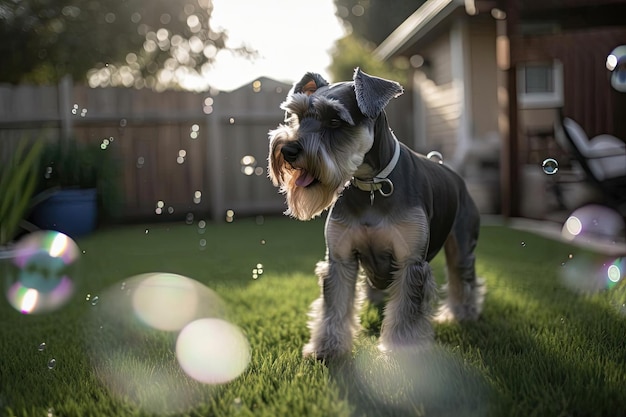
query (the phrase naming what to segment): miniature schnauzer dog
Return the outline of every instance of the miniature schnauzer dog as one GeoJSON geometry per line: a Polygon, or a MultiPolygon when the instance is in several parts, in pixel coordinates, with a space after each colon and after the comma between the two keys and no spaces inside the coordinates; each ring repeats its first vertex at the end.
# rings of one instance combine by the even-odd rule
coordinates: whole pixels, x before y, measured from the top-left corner
{"type": "Polygon", "coordinates": [[[269,133],[269,177],[286,197],[288,208],[285,213],[301,220],[310,220],[332,206],[325,225],[326,258],[317,264],[316,272],[321,286],[321,295],[311,306],[309,326],[311,333],[310,341],[303,349],[303,355],[321,359],[341,356],[351,351],[353,340],[360,327],[359,310],[365,291],[371,299],[386,297],[379,348],[383,351],[410,349],[426,345],[433,339],[432,307],[437,291],[429,263],[442,247],[445,251],[448,280],[447,297],[436,318],[443,320],[475,320],[480,315],[483,296],[482,281],[476,277],[474,252],[479,232],[479,213],[461,177],[444,165],[416,153],[397,140],[389,126],[384,109],[390,100],[403,93],[402,87],[396,82],[368,75],[357,68],[352,81],[329,84],[317,73],[308,73],[293,86],[281,108],[286,111],[285,122],[269,133]]]}

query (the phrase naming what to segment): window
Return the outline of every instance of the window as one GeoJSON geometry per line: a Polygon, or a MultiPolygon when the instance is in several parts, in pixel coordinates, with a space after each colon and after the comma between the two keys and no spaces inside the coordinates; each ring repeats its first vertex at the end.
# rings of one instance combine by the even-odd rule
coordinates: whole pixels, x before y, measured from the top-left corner
{"type": "Polygon", "coordinates": [[[563,103],[562,64],[558,61],[550,62],[531,62],[519,65],[517,74],[518,101],[520,108],[560,107],[563,103]]]}

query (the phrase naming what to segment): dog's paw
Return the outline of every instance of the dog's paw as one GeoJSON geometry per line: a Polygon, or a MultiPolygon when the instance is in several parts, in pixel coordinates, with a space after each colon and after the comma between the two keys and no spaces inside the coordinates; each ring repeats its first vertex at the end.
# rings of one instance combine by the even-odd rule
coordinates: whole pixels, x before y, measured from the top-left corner
{"type": "Polygon", "coordinates": [[[477,306],[468,304],[454,305],[448,302],[443,303],[433,318],[433,321],[440,323],[444,323],[456,321],[470,321],[477,320],[480,315],[480,311],[477,306]]]}
{"type": "Polygon", "coordinates": [[[412,343],[404,343],[380,342],[377,347],[379,352],[384,355],[394,355],[420,352],[429,350],[434,344],[433,338],[429,337],[425,337],[421,339],[412,343]]]}
{"type": "Polygon", "coordinates": [[[349,356],[350,352],[346,352],[342,351],[325,349],[320,349],[316,347],[310,342],[303,347],[302,352],[303,358],[307,359],[311,359],[320,361],[324,361],[340,359],[349,356]]]}
{"type": "Polygon", "coordinates": [[[461,302],[456,302],[448,298],[444,301],[433,318],[433,321],[440,323],[455,321],[472,321],[476,320],[480,317],[486,292],[486,288],[483,278],[478,278],[473,286],[468,286],[469,290],[464,297],[465,301],[461,302]]]}

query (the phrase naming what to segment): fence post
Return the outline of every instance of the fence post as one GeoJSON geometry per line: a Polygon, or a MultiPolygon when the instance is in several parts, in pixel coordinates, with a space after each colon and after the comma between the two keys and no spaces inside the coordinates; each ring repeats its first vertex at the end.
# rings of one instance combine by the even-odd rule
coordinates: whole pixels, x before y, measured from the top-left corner
{"type": "Polygon", "coordinates": [[[73,85],[72,79],[70,75],[65,75],[60,81],[58,87],[58,95],[59,117],[61,124],[61,140],[68,140],[73,133],[73,123],[70,110],[73,85]]]}
{"type": "Polygon", "coordinates": [[[224,189],[222,176],[224,175],[223,164],[223,151],[221,141],[221,113],[219,104],[214,103],[213,112],[207,116],[208,134],[207,159],[209,165],[208,170],[209,177],[208,182],[210,189],[211,200],[210,201],[210,210],[212,219],[215,223],[224,217],[224,189]]]}

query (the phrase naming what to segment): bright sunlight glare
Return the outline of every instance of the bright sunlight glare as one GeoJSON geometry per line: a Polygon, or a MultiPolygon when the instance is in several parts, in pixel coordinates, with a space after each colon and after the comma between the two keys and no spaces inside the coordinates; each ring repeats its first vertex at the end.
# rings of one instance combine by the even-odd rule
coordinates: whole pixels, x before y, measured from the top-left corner
{"type": "Polygon", "coordinates": [[[259,56],[254,60],[238,57],[227,51],[219,51],[215,65],[206,75],[206,79],[200,81],[222,90],[233,90],[262,76],[272,78],[280,81],[293,82],[308,71],[318,72],[329,79],[326,69],[331,62],[330,51],[335,41],[344,36],[345,32],[340,21],[335,15],[335,8],[333,0],[281,0],[265,1],[233,0],[213,0],[214,9],[211,22],[217,28],[225,28],[228,33],[228,45],[234,47],[244,44],[257,51],[259,56]]]}

